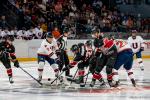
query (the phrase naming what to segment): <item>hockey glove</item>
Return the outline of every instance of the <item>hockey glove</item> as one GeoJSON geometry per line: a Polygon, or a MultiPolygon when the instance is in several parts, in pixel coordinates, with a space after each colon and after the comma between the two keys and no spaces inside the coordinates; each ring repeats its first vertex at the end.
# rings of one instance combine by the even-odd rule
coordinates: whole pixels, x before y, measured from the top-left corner
{"type": "Polygon", "coordinates": [[[61,50],[56,50],[56,54],[57,56],[61,55],[61,50]]]}
{"type": "Polygon", "coordinates": [[[144,47],[142,47],[141,46],[140,51],[144,51],[144,47]]]}
{"type": "Polygon", "coordinates": [[[62,69],[62,71],[66,71],[70,69],[71,68],[73,67],[70,65],[69,65],[67,66],[66,67],[62,69]]]}
{"type": "Polygon", "coordinates": [[[55,61],[58,65],[62,65],[64,63],[57,58],[56,60],[55,58],[55,61]]]}
{"type": "Polygon", "coordinates": [[[20,67],[18,60],[17,59],[14,63],[14,66],[18,68],[20,67]]]}
{"type": "Polygon", "coordinates": [[[61,70],[64,71],[68,70],[68,68],[66,67],[61,70]]]}

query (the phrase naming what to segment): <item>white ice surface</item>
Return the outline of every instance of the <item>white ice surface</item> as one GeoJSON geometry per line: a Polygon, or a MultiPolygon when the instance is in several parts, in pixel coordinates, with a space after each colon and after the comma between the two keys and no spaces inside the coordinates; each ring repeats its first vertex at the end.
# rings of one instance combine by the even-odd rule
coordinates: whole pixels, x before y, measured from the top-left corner
{"type": "MultiPolygon", "coordinates": [[[[124,79],[121,82],[121,84],[125,84],[120,86],[120,89],[104,89],[92,90],[92,89],[85,91],[65,92],[61,90],[57,89],[56,90],[52,90],[48,87],[44,88],[39,87],[37,83],[19,68],[16,68],[12,67],[13,69],[13,74],[15,83],[11,85],[8,81],[8,76],[7,78],[6,70],[2,64],[0,64],[0,100],[150,100],[150,59],[149,59],[144,60],[145,69],[142,73],[136,62],[134,62],[133,69],[135,77],[137,80],[138,87],[134,88],[132,86],[130,81],[124,81],[125,78],[125,80],[127,79],[125,70],[123,70],[123,68],[119,71],[120,77],[120,79],[124,79]]],[[[23,62],[19,64],[27,71],[36,78],[38,77],[37,70],[38,65],[37,62],[23,62]]],[[[48,64],[45,65],[43,76],[43,84],[44,82],[48,83],[47,78],[54,78],[54,74],[53,73],[52,68],[50,68],[48,64]]],[[[76,68],[75,68],[70,71],[73,75],[76,69],[76,68]]],[[[90,74],[88,81],[88,84],[91,80],[91,76],[90,74]]],[[[103,75],[105,76],[104,72],[103,75]]]]}

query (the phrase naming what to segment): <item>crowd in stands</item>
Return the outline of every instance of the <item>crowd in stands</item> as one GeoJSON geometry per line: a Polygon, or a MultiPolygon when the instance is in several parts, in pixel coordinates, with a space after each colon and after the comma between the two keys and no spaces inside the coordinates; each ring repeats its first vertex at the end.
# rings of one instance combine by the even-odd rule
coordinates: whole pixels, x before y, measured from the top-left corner
{"type": "MultiPolygon", "coordinates": [[[[136,17],[131,14],[126,14],[119,11],[116,6],[111,6],[111,7],[107,4],[106,0],[13,0],[12,3],[18,10],[17,14],[19,16],[17,29],[22,31],[24,27],[27,30],[31,30],[36,27],[40,26],[43,32],[43,34],[47,32],[48,31],[53,31],[56,27],[58,28],[60,33],[63,33],[63,29],[68,26],[72,34],[80,35],[82,32],[82,35],[91,33],[93,29],[98,27],[102,32],[129,32],[132,28],[136,28],[139,32],[150,32],[150,18],[144,19],[141,18],[140,14],[136,17]]],[[[4,16],[2,16],[0,22],[0,27],[5,30],[6,27],[7,29],[7,23],[5,20],[4,16]]]]}

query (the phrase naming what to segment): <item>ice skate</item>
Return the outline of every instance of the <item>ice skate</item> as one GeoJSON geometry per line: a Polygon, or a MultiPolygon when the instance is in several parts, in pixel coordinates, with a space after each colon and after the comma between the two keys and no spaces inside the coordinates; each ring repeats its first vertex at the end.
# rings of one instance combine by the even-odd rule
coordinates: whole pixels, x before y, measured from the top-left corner
{"type": "Polygon", "coordinates": [[[141,71],[144,71],[144,66],[140,66],[141,71]]]}
{"type": "Polygon", "coordinates": [[[12,77],[9,77],[9,81],[12,85],[14,82],[12,77]]]}
{"type": "Polygon", "coordinates": [[[135,88],[136,87],[136,83],[134,79],[131,79],[132,84],[135,88]]]}
{"type": "Polygon", "coordinates": [[[42,81],[42,76],[39,76],[37,80],[40,82],[42,81]]]}
{"type": "Polygon", "coordinates": [[[104,80],[102,79],[99,80],[100,83],[100,87],[106,86],[106,84],[104,80]]]}
{"type": "Polygon", "coordinates": [[[115,87],[115,84],[111,81],[109,79],[108,83],[110,87],[115,87]]]}
{"type": "Polygon", "coordinates": [[[90,87],[94,87],[96,80],[94,79],[93,78],[90,84],[90,87]]]}

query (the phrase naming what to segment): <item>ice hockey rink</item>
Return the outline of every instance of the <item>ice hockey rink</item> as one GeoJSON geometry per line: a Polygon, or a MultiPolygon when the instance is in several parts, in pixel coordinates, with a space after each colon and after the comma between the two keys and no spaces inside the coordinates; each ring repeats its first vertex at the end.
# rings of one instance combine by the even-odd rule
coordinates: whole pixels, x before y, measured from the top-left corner
{"type": "MultiPolygon", "coordinates": [[[[121,86],[117,88],[110,88],[107,86],[102,88],[102,87],[97,89],[98,85],[98,82],[95,88],[69,90],[60,88],[54,89],[49,88],[51,87],[42,87],[38,85],[38,83],[25,73],[19,68],[17,68],[13,67],[14,83],[13,85],[9,83],[5,68],[1,63],[0,66],[0,100],[150,100],[150,59],[145,59],[144,61],[145,69],[142,73],[135,60],[134,63],[133,68],[138,87],[132,87],[131,83],[128,79],[125,71],[123,68],[119,71],[121,82],[120,81],[121,86]]],[[[21,67],[27,71],[36,78],[38,77],[37,70],[38,65],[37,62],[33,61],[31,62],[22,62],[20,63],[21,67]]],[[[50,68],[48,64],[46,64],[43,75],[43,83],[47,84],[51,83],[46,79],[50,78],[54,79],[54,75],[52,69],[53,68],[50,68]]],[[[89,75],[86,86],[88,87],[91,80],[91,75],[89,75]]],[[[76,68],[75,68],[71,70],[72,76],[75,72],[76,68]]],[[[77,85],[72,84],[72,85],[77,87],[77,85]]],[[[105,73],[102,74],[105,76],[105,73]]],[[[102,71],[105,72],[105,71],[106,70],[102,71]]],[[[70,84],[70,82],[67,83],[70,84]]]]}

